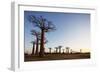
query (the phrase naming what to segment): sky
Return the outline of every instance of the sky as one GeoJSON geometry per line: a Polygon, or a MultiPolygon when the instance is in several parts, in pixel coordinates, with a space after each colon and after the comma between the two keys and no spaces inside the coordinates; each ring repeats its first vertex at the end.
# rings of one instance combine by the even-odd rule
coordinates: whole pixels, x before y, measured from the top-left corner
{"type": "Polygon", "coordinates": [[[25,42],[24,40],[25,46],[24,44],[25,50],[26,51],[27,51],[31,52],[32,50],[32,44],[30,42],[34,40],[35,40],[35,36],[33,36],[29,33],[32,33],[30,32],[33,28],[34,29],[40,30],[32,25],[34,25],[34,23],[32,23],[28,20],[28,16],[31,15],[33,15],[37,17],[42,16],[53,23],[55,25],[56,29],[55,31],[46,33],[45,36],[48,41],[47,45],[46,43],[45,45],[45,49],[46,47],[45,51],[48,51],[48,47],[49,49],[50,47],[54,49],[56,47],[60,45],[64,47],[61,47],[64,49],[65,47],[69,47],[74,50],[81,49],[86,49],[85,52],[87,49],[87,52],[90,48],[90,14],[82,13],[68,13],[52,12],[45,12],[29,11],[24,11],[24,36],[25,42]]]}

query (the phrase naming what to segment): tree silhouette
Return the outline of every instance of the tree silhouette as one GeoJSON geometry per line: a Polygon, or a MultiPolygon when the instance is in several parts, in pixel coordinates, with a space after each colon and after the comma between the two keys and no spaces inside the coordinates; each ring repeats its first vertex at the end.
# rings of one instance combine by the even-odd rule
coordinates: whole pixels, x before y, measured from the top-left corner
{"type": "Polygon", "coordinates": [[[62,46],[58,46],[59,50],[59,53],[61,53],[61,50],[62,46]]]}
{"type": "Polygon", "coordinates": [[[62,49],[63,51],[63,55],[64,53],[64,49],[62,49]]]}
{"type": "Polygon", "coordinates": [[[57,53],[58,53],[58,49],[60,48],[56,47],[55,46],[56,52],[57,53]]]}
{"type": "Polygon", "coordinates": [[[80,49],[80,53],[82,53],[82,49],[80,49]]]}
{"type": "Polygon", "coordinates": [[[35,46],[36,42],[34,41],[31,42],[33,46],[32,49],[32,54],[30,55],[34,55],[35,50],[35,46]]]}
{"type": "Polygon", "coordinates": [[[49,53],[51,53],[51,49],[53,48],[49,48],[49,53]]]}
{"type": "Polygon", "coordinates": [[[31,34],[35,36],[36,38],[36,53],[34,54],[38,55],[38,50],[39,50],[38,46],[39,44],[40,32],[39,32],[35,30],[31,30],[31,34]]]}
{"type": "Polygon", "coordinates": [[[70,51],[71,55],[73,51],[72,50],[71,48],[70,51]]]}
{"type": "Polygon", "coordinates": [[[69,49],[71,48],[67,47],[66,48],[66,53],[69,53],[69,49]]]}
{"type": "Polygon", "coordinates": [[[55,28],[54,24],[50,21],[49,21],[41,16],[39,17],[37,17],[33,15],[29,16],[29,21],[31,21],[34,25],[34,26],[38,27],[41,31],[41,39],[40,43],[41,41],[40,46],[40,55],[39,53],[40,57],[43,57],[44,55],[44,48],[45,50],[44,45],[44,40],[45,32],[49,32],[53,30],[55,30],[55,28]]]}

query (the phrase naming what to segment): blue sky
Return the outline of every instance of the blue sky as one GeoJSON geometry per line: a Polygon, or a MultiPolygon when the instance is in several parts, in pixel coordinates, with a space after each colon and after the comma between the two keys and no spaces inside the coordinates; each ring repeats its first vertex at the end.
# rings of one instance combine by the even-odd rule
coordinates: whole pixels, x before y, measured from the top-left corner
{"type": "Polygon", "coordinates": [[[52,32],[46,33],[45,35],[48,41],[47,45],[46,43],[45,46],[46,50],[49,50],[46,48],[52,47],[52,48],[56,47],[60,45],[64,47],[63,48],[67,47],[67,46],[73,49],[81,49],[86,48],[90,49],[90,14],[76,13],[64,13],[48,12],[42,12],[28,11],[24,11],[24,26],[25,30],[24,28],[25,34],[25,49],[30,50],[32,48],[32,44],[30,42],[33,40],[35,40],[35,37],[30,34],[30,30],[34,29],[38,29],[32,25],[34,24],[30,22],[29,22],[27,18],[28,18],[29,15],[33,15],[37,17],[42,16],[48,20],[54,22],[52,23],[56,26],[56,30],[52,32]]]}

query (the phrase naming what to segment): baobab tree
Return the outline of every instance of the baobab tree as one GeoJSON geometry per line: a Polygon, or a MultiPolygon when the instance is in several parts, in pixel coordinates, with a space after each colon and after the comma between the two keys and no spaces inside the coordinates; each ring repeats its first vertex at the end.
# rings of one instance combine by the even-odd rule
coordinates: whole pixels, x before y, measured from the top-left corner
{"type": "Polygon", "coordinates": [[[49,48],[49,52],[51,55],[51,49],[53,48],[49,48]]]}
{"type": "Polygon", "coordinates": [[[38,49],[39,51],[38,44],[39,44],[40,32],[39,32],[35,30],[31,30],[31,34],[35,36],[36,38],[36,50],[35,54],[38,55],[38,49]]]}
{"type": "MultiPolygon", "coordinates": [[[[44,44],[48,43],[48,40],[44,39],[44,44]]],[[[38,45],[41,45],[41,42],[39,42],[38,45]]],[[[39,52],[40,54],[40,49],[39,52]]],[[[41,40],[40,38],[39,40],[41,40]]],[[[44,53],[45,53],[45,52],[44,51],[44,53]]]]}
{"type": "Polygon", "coordinates": [[[60,48],[56,47],[55,46],[56,52],[57,53],[58,53],[58,49],[60,48]]]}
{"type": "Polygon", "coordinates": [[[33,47],[32,48],[32,54],[30,55],[34,55],[35,51],[35,46],[36,42],[34,41],[31,42],[33,47]]]}
{"type": "Polygon", "coordinates": [[[41,41],[40,46],[40,55],[39,53],[40,57],[43,57],[44,55],[44,49],[45,51],[44,47],[45,49],[44,44],[44,40],[45,32],[51,32],[49,31],[55,30],[55,28],[54,24],[50,21],[49,21],[41,16],[39,17],[37,17],[33,15],[29,16],[29,21],[33,23],[33,25],[39,28],[41,32],[41,39],[40,43],[41,41]]]}
{"type": "Polygon", "coordinates": [[[61,50],[62,46],[58,46],[59,50],[59,53],[61,53],[61,50]]]}
{"type": "Polygon", "coordinates": [[[69,53],[69,47],[66,47],[66,53],[69,53]]]}
{"type": "Polygon", "coordinates": [[[63,51],[63,55],[64,53],[64,49],[62,49],[63,51]]]}
{"type": "MultiPolygon", "coordinates": [[[[32,42],[32,54],[30,55],[33,55],[37,53],[38,52],[39,52],[38,48],[35,53],[35,46],[36,48],[35,44],[36,46],[36,41],[32,41],[31,44],[32,42]]],[[[48,42],[47,39],[44,43],[46,44],[48,42]]],[[[38,43],[38,47],[40,44],[41,43],[38,43]]],[[[39,38],[38,42],[40,40],[39,38]]]]}
{"type": "Polygon", "coordinates": [[[70,51],[71,55],[73,52],[73,50],[71,48],[70,51]]]}
{"type": "Polygon", "coordinates": [[[82,53],[82,49],[80,49],[80,53],[82,53]]]}

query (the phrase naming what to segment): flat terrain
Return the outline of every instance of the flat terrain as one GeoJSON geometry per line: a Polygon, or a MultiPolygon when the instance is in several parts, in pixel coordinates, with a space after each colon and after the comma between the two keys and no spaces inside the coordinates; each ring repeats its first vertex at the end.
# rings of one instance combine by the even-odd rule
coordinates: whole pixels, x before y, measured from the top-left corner
{"type": "Polygon", "coordinates": [[[68,54],[60,54],[52,53],[54,54],[46,53],[44,57],[40,57],[35,55],[31,56],[32,55],[26,55],[24,56],[24,60],[25,62],[32,61],[39,61],[52,60],[64,60],[77,59],[89,59],[90,57],[90,53],[74,53],[70,54],[72,53],[68,54]]]}

